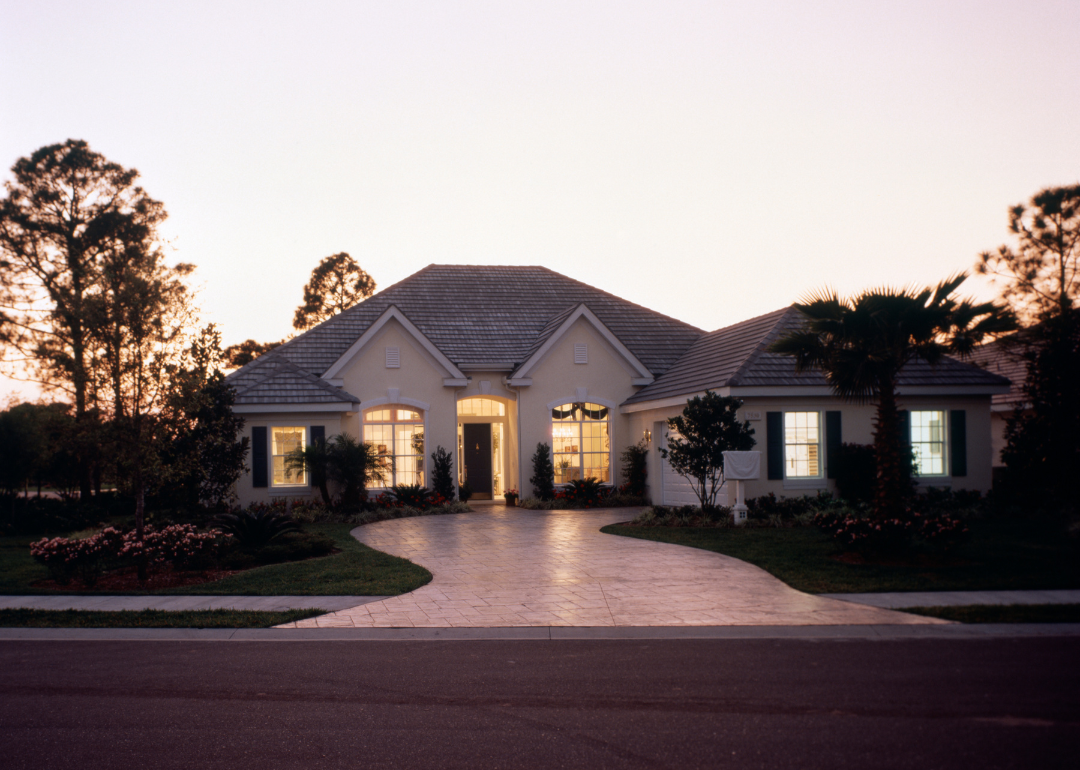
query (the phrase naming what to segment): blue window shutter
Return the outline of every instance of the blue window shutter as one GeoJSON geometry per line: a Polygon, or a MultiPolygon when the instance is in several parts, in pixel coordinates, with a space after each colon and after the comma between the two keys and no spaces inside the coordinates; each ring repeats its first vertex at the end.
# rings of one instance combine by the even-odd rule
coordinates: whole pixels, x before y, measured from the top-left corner
{"type": "Polygon", "coordinates": [[[267,427],[252,427],[252,464],[253,488],[268,488],[268,456],[267,427]]]}
{"type": "Polygon", "coordinates": [[[967,473],[966,438],[966,410],[952,410],[950,414],[949,429],[949,439],[951,462],[951,477],[965,477],[967,473]]]}
{"type": "Polygon", "coordinates": [[[842,441],[842,419],[840,411],[826,411],[825,416],[825,433],[827,478],[832,479],[836,478],[835,463],[842,441]]]}
{"type": "Polygon", "coordinates": [[[316,426],[310,426],[310,444],[314,445],[320,442],[325,442],[325,426],[318,425],[316,426]]]}
{"type": "Polygon", "coordinates": [[[767,422],[767,479],[772,480],[783,480],[784,447],[783,412],[766,412],[767,422]]]}

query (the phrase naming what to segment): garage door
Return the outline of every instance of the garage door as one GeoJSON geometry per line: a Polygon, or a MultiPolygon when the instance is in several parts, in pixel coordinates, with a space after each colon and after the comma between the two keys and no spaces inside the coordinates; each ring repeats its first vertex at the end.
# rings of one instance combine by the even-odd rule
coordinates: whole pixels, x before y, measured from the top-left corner
{"type": "MultiPolygon", "coordinates": [[[[680,506],[687,505],[698,506],[700,502],[692,486],[688,480],[674,471],[666,460],[661,457],[661,481],[662,491],[661,496],[663,505],[674,506],[680,506]]],[[[717,505],[724,506],[728,504],[727,484],[725,483],[718,493],[716,501],[717,505]]]]}

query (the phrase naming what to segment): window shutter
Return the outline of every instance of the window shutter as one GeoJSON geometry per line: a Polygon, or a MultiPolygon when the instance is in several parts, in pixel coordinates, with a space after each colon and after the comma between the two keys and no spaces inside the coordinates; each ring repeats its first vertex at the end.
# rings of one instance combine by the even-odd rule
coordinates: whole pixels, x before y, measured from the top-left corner
{"type": "Polygon", "coordinates": [[[782,480],[784,476],[783,472],[784,458],[784,445],[783,412],[767,412],[766,416],[767,420],[767,479],[772,480],[782,480]]]}
{"type": "Polygon", "coordinates": [[[310,444],[315,445],[321,442],[325,442],[325,426],[318,425],[316,426],[310,426],[310,444]]]}
{"type": "Polygon", "coordinates": [[[587,364],[588,360],[587,343],[575,343],[574,348],[574,364],[587,364]]]}
{"type": "Polygon", "coordinates": [[[842,442],[842,413],[838,411],[826,411],[825,416],[826,466],[827,472],[827,478],[832,479],[836,478],[836,466],[837,458],[842,442]]]}
{"type": "Polygon", "coordinates": [[[268,487],[267,427],[252,427],[252,464],[253,488],[264,488],[268,487]]]}
{"type": "Polygon", "coordinates": [[[966,440],[966,410],[952,410],[950,414],[949,429],[949,441],[951,456],[951,477],[965,477],[967,473],[966,440]]]}
{"type": "Polygon", "coordinates": [[[386,368],[400,368],[400,348],[395,346],[396,347],[385,347],[386,368]]]}

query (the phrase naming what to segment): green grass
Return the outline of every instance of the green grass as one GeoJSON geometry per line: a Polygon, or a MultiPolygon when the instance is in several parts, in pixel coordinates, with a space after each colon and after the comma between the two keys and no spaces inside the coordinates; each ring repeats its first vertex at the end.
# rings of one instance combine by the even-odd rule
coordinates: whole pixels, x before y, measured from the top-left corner
{"type": "MultiPolygon", "coordinates": [[[[353,526],[346,524],[306,524],[305,530],[334,540],[341,553],[315,559],[264,566],[244,571],[215,582],[141,593],[198,595],[398,595],[415,589],[431,581],[432,575],[428,570],[411,562],[370,548],[360,543],[349,534],[353,526]]],[[[40,594],[59,593],[31,587],[31,582],[48,578],[48,571],[31,558],[28,543],[40,538],[26,537],[0,538],[0,594],[40,594]]]]}
{"type": "Polygon", "coordinates": [[[980,520],[971,523],[971,538],[947,561],[924,560],[908,564],[849,564],[834,559],[841,552],[832,539],[815,528],[765,529],[716,529],[608,526],[602,532],[695,547],[726,554],[759,566],[795,588],[810,593],[832,593],[946,590],[1067,589],[1080,587],[1080,561],[1059,526],[1038,520],[980,520]]]}
{"type": "Polygon", "coordinates": [[[312,609],[277,611],[246,611],[221,609],[196,611],[169,611],[153,610],[131,611],[90,611],[23,609],[0,609],[0,627],[45,628],[263,628],[293,622],[325,613],[324,609],[312,609]]]}
{"type": "Polygon", "coordinates": [[[920,607],[906,608],[901,611],[967,623],[1080,623],[1080,604],[1041,604],[1039,605],[974,605],[939,607],[920,607]]]}

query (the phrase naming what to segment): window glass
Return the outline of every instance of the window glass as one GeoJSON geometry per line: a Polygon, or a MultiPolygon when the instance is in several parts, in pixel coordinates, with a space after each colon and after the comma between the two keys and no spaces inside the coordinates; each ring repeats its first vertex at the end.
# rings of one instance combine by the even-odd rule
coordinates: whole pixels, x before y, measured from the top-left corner
{"type": "Polygon", "coordinates": [[[946,430],[945,411],[910,411],[910,420],[911,444],[915,457],[916,473],[921,476],[938,476],[945,475],[946,430]]]}
{"type": "Polygon", "coordinates": [[[460,400],[458,403],[458,416],[505,416],[505,404],[495,399],[480,397],[473,397],[460,400]]]}
{"type": "Polygon", "coordinates": [[[820,413],[814,412],[784,412],[785,458],[785,478],[820,478],[822,474],[820,460],[820,413]]]}
{"type": "Polygon", "coordinates": [[[305,446],[306,431],[305,427],[272,427],[271,432],[272,480],[273,486],[306,486],[307,482],[305,470],[291,470],[286,467],[286,456],[290,453],[305,446]]]}
{"type": "Polygon", "coordinates": [[[392,462],[385,485],[424,485],[424,433],[422,413],[411,408],[393,407],[381,407],[368,410],[364,414],[363,441],[374,446],[378,453],[392,462]]]}
{"type": "Polygon", "coordinates": [[[552,434],[556,484],[564,484],[574,480],[593,477],[606,484],[610,479],[610,433],[608,408],[601,405],[587,402],[575,402],[561,405],[552,409],[552,434]]]}

